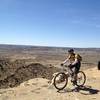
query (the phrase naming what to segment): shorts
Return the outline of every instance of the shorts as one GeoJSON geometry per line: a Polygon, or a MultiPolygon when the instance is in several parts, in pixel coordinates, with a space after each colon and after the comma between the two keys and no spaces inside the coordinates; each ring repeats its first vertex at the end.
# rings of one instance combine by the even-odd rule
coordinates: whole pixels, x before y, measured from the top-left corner
{"type": "Polygon", "coordinates": [[[81,66],[81,62],[80,61],[74,65],[71,65],[70,67],[71,71],[74,67],[74,72],[76,75],[79,71],[81,66]]]}

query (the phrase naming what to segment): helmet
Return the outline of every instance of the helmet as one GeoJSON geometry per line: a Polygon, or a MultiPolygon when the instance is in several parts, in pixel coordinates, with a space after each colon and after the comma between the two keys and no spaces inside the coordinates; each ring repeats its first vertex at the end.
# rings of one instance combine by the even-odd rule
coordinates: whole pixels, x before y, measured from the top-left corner
{"type": "Polygon", "coordinates": [[[74,52],[74,49],[69,49],[68,52],[71,53],[69,52],[74,52]]]}

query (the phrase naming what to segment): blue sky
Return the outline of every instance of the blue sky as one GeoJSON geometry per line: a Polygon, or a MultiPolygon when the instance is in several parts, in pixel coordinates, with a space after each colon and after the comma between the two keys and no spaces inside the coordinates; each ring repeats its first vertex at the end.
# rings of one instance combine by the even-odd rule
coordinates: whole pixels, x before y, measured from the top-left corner
{"type": "Polygon", "coordinates": [[[11,44],[30,45],[50,46],[79,47],[100,47],[100,0],[0,0],[0,44],[11,44]]]}

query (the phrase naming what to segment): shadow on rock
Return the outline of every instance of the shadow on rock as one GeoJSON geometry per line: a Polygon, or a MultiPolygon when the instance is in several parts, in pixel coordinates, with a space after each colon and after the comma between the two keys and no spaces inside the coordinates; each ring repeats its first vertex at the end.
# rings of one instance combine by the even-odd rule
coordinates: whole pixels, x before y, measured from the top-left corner
{"type": "MultiPolygon", "coordinates": [[[[90,86],[85,86],[81,87],[78,87],[74,89],[78,91],[76,92],[80,92],[80,93],[85,95],[98,94],[99,91],[100,93],[100,90],[96,89],[94,89],[90,86]]],[[[73,91],[74,91],[74,90],[73,89],[73,91]]]]}
{"type": "Polygon", "coordinates": [[[63,90],[59,91],[59,89],[57,92],[61,93],[74,92],[78,92],[82,94],[87,95],[98,94],[99,91],[100,93],[100,90],[94,89],[90,86],[84,86],[82,87],[77,87],[73,89],[67,88],[63,90]]]}

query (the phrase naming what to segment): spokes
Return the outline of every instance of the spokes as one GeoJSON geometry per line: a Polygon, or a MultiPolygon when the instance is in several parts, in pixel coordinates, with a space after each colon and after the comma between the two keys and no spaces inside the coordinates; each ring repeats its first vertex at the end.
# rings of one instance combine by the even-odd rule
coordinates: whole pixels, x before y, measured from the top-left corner
{"type": "Polygon", "coordinates": [[[80,86],[84,85],[86,78],[85,74],[83,72],[79,72],[77,75],[77,85],[80,86]]]}
{"type": "Polygon", "coordinates": [[[54,83],[56,84],[54,84],[56,88],[60,90],[64,88],[67,84],[67,79],[65,74],[64,73],[60,73],[58,74],[57,74],[54,80],[54,83]]]}

